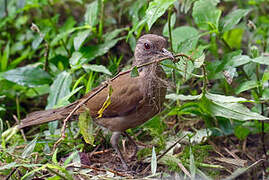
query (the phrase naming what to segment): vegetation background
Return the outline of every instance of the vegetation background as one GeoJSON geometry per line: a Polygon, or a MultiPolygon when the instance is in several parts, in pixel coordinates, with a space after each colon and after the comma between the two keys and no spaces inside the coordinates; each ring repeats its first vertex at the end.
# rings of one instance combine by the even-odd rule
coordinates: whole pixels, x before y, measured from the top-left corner
{"type": "MultiPolygon", "coordinates": [[[[106,0],[0,0],[0,135],[1,139],[0,154],[0,177],[7,179],[71,179],[135,177],[161,178],[212,179],[264,179],[269,178],[268,158],[269,132],[268,116],[269,92],[268,84],[269,76],[269,0],[106,0]],[[181,57],[176,64],[168,60],[162,62],[168,77],[175,87],[170,89],[166,97],[165,109],[158,115],[143,125],[128,131],[142,147],[138,154],[138,160],[128,162],[131,166],[131,172],[121,172],[118,160],[109,143],[109,132],[102,131],[83,115],[79,121],[68,122],[69,126],[66,130],[66,137],[53,152],[53,145],[61,135],[61,121],[30,127],[20,132],[6,131],[29,113],[38,110],[53,108],[65,105],[81,97],[102,82],[116,75],[119,71],[129,69],[136,41],[144,33],[154,33],[167,37],[171,49],[175,54],[182,53],[191,57],[188,58],[181,57]],[[179,139],[179,144],[172,146],[179,139]],[[173,149],[166,152],[169,147],[173,149]]],[[[122,141],[123,148],[132,149],[131,145],[122,141]]]]}

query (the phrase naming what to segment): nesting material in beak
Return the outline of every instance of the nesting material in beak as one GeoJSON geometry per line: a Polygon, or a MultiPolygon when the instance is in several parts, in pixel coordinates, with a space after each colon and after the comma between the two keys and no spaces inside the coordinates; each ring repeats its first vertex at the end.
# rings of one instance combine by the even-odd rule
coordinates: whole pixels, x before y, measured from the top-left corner
{"type": "Polygon", "coordinates": [[[162,52],[163,55],[168,57],[173,60],[175,59],[172,53],[166,49],[164,48],[163,47],[162,52]]]}

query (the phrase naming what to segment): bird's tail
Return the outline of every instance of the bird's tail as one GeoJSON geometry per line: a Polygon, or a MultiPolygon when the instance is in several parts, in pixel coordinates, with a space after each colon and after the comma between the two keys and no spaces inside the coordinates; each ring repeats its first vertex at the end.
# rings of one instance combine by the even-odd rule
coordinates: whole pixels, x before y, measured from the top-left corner
{"type": "Polygon", "coordinates": [[[70,112],[76,107],[77,103],[77,101],[69,105],[55,109],[51,109],[42,111],[38,111],[28,114],[26,118],[22,119],[20,124],[18,126],[19,130],[20,129],[30,126],[37,125],[45,123],[63,119],[67,117],[70,112]]]}

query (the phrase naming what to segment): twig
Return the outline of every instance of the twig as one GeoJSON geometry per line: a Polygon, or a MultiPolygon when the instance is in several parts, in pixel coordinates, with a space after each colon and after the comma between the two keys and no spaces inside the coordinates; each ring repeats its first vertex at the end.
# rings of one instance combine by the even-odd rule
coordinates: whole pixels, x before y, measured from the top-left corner
{"type": "MultiPolygon", "coordinates": [[[[20,129],[20,131],[25,142],[27,142],[26,136],[25,135],[23,129],[20,129]]],[[[12,115],[15,120],[18,125],[19,123],[19,121],[16,115],[12,115]]]]}
{"type": "Polygon", "coordinates": [[[93,170],[105,172],[108,171],[116,175],[129,178],[134,178],[128,174],[119,173],[119,172],[109,169],[95,168],[97,167],[91,166],[90,166],[82,164],[81,167],[77,167],[80,168],[86,168],[93,169],[93,170]]]}
{"type": "MultiPolygon", "coordinates": [[[[178,140],[172,145],[164,152],[157,158],[157,162],[158,161],[166,154],[175,146],[184,138],[188,135],[186,134],[178,140]]],[[[142,172],[142,174],[145,174],[149,169],[151,165],[150,163],[142,172]]]]}
{"type": "MultiPolygon", "coordinates": [[[[114,80],[123,75],[131,72],[133,70],[131,69],[128,70],[123,72],[121,72],[117,75],[111,79],[103,83],[103,85],[92,94],[78,103],[74,109],[70,112],[68,116],[64,119],[63,124],[61,131],[61,136],[54,145],[52,153],[53,152],[54,152],[59,143],[65,138],[65,131],[67,124],[67,122],[72,116],[79,108],[93,97],[100,92],[110,84],[110,82],[114,81],[114,80]]],[[[137,66],[137,68],[139,68],[150,65],[156,63],[158,63],[167,59],[169,59],[169,57],[166,57],[162,58],[145,63],[137,66]]],[[[191,57],[187,55],[181,53],[174,56],[175,57],[185,57],[191,60],[191,57]]]]}
{"type": "Polygon", "coordinates": [[[18,168],[19,167],[17,167],[13,169],[5,179],[6,180],[10,179],[11,176],[15,173],[18,168]]]}
{"type": "Polygon", "coordinates": [[[61,174],[56,171],[55,171],[52,169],[48,167],[46,167],[47,170],[60,177],[61,179],[68,180],[68,178],[67,178],[61,174]]]}
{"type": "Polygon", "coordinates": [[[173,52],[172,36],[171,27],[171,16],[172,8],[170,8],[168,12],[168,26],[169,36],[171,51],[173,52]]]}

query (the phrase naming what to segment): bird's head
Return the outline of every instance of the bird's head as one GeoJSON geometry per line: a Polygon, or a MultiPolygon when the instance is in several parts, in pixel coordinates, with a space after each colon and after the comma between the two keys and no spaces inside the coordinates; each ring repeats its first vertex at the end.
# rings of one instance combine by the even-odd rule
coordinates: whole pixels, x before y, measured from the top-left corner
{"type": "Polygon", "coordinates": [[[135,59],[133,63],[135,65],[140,65],[153,60],[156,59],[164,57],[172,58],[173,59],[174,58],[172,54],[172,53],[165,49],[167,45],[167,43],[166,39],[160,36],[152,34],[147,34],[140,37],[137,42],[135,50],[135,59]]]}

